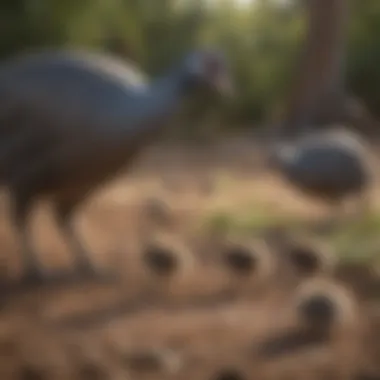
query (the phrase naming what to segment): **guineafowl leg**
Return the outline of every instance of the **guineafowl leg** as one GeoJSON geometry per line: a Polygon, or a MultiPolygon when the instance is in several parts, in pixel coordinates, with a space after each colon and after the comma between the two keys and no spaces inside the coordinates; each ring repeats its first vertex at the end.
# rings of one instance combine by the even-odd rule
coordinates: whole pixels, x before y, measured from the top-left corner
{"type": "Polygon", "coordinates": [[[78,237],[77,232],[74,227],[72,217],[73,212],[77,203],[58,203],[55,208],[56,212],[56,218],[59,226],[75,256],[76,264],[76,268],[82,273],[91,275],[95,275],[97,271],[94,266],[90,259],[90,255],[85,248],[78,237]]]}
{"type": "Polygon", "coordinates": [[[15,226],[19,233],[21,245],[21,253],[24,266],[24,274],[22,280],[23,283],[34,284],[41,283],[45,280],[47,280],[46,274],[37,258],[31,243],[31,232],[28,226],[28,219],[32,205],[31,198],[23,195],[18,192],[13,200],[12,215],[15,226]]]}

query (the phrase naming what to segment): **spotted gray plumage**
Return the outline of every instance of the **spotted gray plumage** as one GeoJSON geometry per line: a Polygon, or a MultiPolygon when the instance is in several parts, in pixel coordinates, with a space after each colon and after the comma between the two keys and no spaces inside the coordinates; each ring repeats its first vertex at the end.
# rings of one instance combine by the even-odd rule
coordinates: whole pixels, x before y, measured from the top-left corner
{"type": "Polygon", "coordinates": [[[288,182],[300,190],[312,196],[318,197],[330,202],[339,202],[350,196],[362,196],[367,192],[373,177],[370,155],[366,145],[356,134],[342,128],[334,128],[328,131],[309,133],[301,137],[293,143],[286,143],[280,144],[275,148],[271,158],[274,165],[288,182]]]}
{"type": "Polygon", "coordinates": [[[89,258],[79,241],[71,222],[72,211],[101,185],[114,176],[124,167],[132,162],[136,155],[166,126],[181,104],[182,100],[197,89],[211,87],[223,90],[229,82],[228,69],[222,54],[212,50],[195,51],[166,75],[150,82],[135,68],[114,58],[91,52],[61,50],[39,52],[22,55],[3,63],[0,69],[0,180],[9,190],[12,202],[12,213],[14,221],[22,237],[23,257],[26,268],[26,280],[43,279],[40,266],[32,253],[28,225],[28,216],[37,200],[44,198],[52,202],[58,222],[75,252],[79,268],[88,273],[93,273],[89,258]]]}

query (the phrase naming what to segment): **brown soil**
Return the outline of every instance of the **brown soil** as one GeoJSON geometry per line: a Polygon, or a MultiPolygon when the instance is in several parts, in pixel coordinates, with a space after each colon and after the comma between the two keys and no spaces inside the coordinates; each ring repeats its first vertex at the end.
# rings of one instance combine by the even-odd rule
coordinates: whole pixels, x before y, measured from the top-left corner
{"type": "MultiPolygon", "coordinates": [[[[329,283],[340,281],[348,291],[354,290],[355,319],[347,328],[343,322],[322,342],[311,343],[293,352],[286,350],[278,356],[270,357],[261,350],[263,343],[300,328],[293,306],[295,293],[305,280],[298,277],[273,254],[271,271],[266,275],[231,273],[218,255],[216,242],[204,241],[185,232],[199,213],[209,207],[244,208],[253,197],[269,207],[282,207],[284,211],[308,215],[321,213],[322,208],[299,196],[264,171],[259,149],[246,141],[231,141],[211,147],[164,147],[152,149],[129,175],[90,202],[78,217],[78,226],[93,253],[93,259],[101,268],[111,268],[121,274],[121,282],[105,284],[87,280],[71,284],[50,284],[38,289],[3,289],[0,316],[0,380],[131,379],[225,380],[250,379],[359,379],[380,377],[379,279],[369,268],[343,267],[325,280],[329,283]],[[179,258],[177,270],[170,277],[148,271],[141,259],[142,242],[158,237],[152,231],[174,242],[182,254],[179,258]],[[151,198],[164,199],[171,208],[170,215],[161,229],[149,222],[146,210],[160,214],[151,198]],[[232,180],[226,185],[215,187],[210,178],[222,172],[232,180]]],[[[36,239],[42,262],[50,269],[69,268],[71,257],[53,225],[47,208],[43,207],[36,217],[36,239]]],[[[7,220],[7,202],[4,198],[0,230],[4,275],[17,279],[20,272],[17,241],[7,220]]]]}

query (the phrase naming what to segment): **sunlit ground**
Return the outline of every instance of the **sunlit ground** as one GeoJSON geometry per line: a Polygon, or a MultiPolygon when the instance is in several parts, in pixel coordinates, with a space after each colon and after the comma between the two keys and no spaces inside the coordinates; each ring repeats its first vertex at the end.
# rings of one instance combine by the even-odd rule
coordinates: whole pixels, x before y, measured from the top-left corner
{"type": "Polygon", "coordinates": [[[380,223],[380,199],[377,195],[379,184],[375,186],[373,193],[373,206],[370,212],[360,217],[344,218],[322,231],[318,230],[318,223],[329,225],[330,219],[334,221],[334,212],[323,204],[302,195],[275,175],[261,168],[253,146],[242,142],[238,151],[231,147],[222,150],[213,158],[202,153],[199,147],[196,154],[185,152],[168,154],[161,164],[154,155],[143,162],[149,167],[151,160],[158,162],[153,178],[150,173],[143,173],[141,177],[129,180],[127,187],[124,181],[104,194],[104,200],[113,200],[114,204],[125,204],[141,196],[162,199],[173,207],[176,213],[187,215],[195,214],[195,228],[204,231],[211,229],[236,235],[258,233],[268,228],[276,226],[284,226],[291,231],[315,234],[335,248],[343,259],[365,259],[374,258],[378,261],[378,254],[380,223]],[[178,162],[178,167],[173,169],[172,162],[178,162]],[[229,161],[227,166],[224,161],[229,161]]]}

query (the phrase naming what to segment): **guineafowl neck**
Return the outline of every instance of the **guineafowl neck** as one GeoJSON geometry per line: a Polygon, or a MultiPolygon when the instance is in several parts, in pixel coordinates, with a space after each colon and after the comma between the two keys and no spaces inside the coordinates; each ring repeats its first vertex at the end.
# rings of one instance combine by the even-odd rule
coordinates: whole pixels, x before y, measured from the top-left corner
{"type": "Polygon", "coordinates": [[[291,176],[293,172],[294,166],[296,159],[297,152],[295,147],[291,145],[282,144],[282,145],[277,146],[273,153],[272,158],[272,164],[278,171],[287,176],[291,176]]]}
{"type": "Polygon", "coordinates": [[[172,119],[179,111],[183,102],[189,93],[186,75],[182,70],[177,70],[169,74],[154,81],[142,100],[143,106],[140,111],[140,117],[139,121],[140,127],[140,131],[146,131],[147,134],[161,131],[166,127],[172,119]]]}
{"type": "Polygon", "coordinates": [[[168,75],[160,78],[155,81],[145,90],[131,99],[127,98],[126,104],[122,108],[121,112],[115,119],[118,127],[113,129],[115,133],[107,135],[112,139],[115,149],[124,149],[129,152],[137,150],[153,140],[165,129],[177,114],[184,99],[187,93],[184,87],[186,76],[181,70],[177,70],[168,75]]]}
{"type": "Polygon", "coordinates": [[[191,92],[193,85],[190,76],[183,68],[176,68],[169,73],[159,78],[152,83],[151,89],[152,105],[157,107],[156,111],[159,112],[161,111],[166,112],[166,111],[176,109],[191,92]]]}

